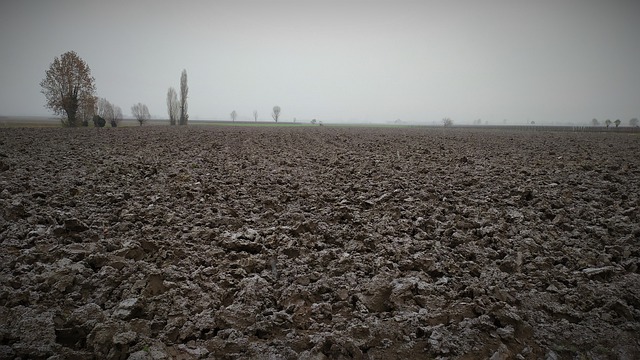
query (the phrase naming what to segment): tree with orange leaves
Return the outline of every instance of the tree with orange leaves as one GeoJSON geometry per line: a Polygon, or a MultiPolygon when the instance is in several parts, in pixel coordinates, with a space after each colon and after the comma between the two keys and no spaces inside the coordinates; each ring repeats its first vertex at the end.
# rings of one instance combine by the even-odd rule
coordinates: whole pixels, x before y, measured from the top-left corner
{"type": "Polygon", "coordinates": [[[42,88],[41,92],[45,95],[47,102],[45,106],[50,109],[57,115],[66,115],[66,119],[61,119],[64,126],[75,127],[81,125],[81,119],[77,116],[80,111],[88,105],[95,103],[95,80],[91,75],[90,67],[73,51],[69,51],[54,59],[46,73],[45,77],[40,84],[42,88]]]}

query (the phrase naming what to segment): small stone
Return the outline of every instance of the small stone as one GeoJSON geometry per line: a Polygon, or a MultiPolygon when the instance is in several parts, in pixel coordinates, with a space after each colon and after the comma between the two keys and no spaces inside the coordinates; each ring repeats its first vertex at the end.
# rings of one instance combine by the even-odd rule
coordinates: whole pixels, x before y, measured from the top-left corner
{"type": "Polygon", "coordinates": [[[551,284],[546,288],[546,291],[551,292],[557,293],[559,290],[555,285],[551,284]]]}

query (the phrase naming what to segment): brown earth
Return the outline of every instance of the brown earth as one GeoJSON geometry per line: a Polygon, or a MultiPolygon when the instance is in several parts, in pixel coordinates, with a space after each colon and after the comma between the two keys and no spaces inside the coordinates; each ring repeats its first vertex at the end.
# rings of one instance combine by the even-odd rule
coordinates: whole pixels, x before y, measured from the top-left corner
{"type": "Polygon", "coordinates": [[[215,127],[156,127],[116,129],[4,129],[0,133],[0,358],[82,359],[95,358],[122,359],[214,358],[219,359],[429,358],[554,359],[634,359],[640,354],[640,137],[636,134],[503,131],[498,130],[296,127],[215,127]]]}

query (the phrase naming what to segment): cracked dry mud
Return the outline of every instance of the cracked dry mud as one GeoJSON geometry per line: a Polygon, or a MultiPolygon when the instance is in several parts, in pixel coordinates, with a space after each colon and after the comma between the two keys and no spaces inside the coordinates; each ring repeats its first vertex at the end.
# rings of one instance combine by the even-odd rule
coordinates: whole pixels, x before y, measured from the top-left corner
{"type": "Polygon", "coordinates": [[[16,358],[53,359],[193,359],[297,359],[488,358],[495,359],[635,359],[640,353],[640,157],[639,134],[533,132],[492,130],[300,127],[170,127],[111,129],[3,129],[0,134],[0,359],[16,358]]]}

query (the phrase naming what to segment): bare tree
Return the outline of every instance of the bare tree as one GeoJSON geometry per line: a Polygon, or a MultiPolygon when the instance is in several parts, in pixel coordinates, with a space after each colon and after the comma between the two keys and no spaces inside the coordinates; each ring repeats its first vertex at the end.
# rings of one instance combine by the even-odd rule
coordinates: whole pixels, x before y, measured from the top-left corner
{"type": "Polygon", "coordinates": [[[257,122],[258,116],[258,111],[256,110],[253,111],[254,122],[257,122]]]}
{"type": "Polygon", "coordinates": [[[633,127],[638,127],[638,122],[639,124],[638,118],[633,118],[629,120],[629,125],[633,127]]]}
{"type": "MultiPolygon", "coordinates": [[[[111,103],[105,98],[99,98],[96,104],[95,112],[99,117],[103,119],[107,122],[113,127],[117,127],[122,119],[123,115],[121,108],[111,103]]],[[[96,121],[102,122],[97,119],[94,122],[94,126],[99,124],[96,121]]]]}
{"type": "Polygon", "coordinates": [[[113,105],[113,116],[110,120],[110,123],[112,127],[117,127],[120,123],[123,117],[123,113],[121,108],[118,106],[113,105]]]}
{"type": "Polygon", "coordinates": [[[178,101],[176,90],[172,87],[169,87],[167,94],[167,107],[170,123],[170,125],[176,125],[177,122],[180,116],[180,104],[178,101]]]}
{"type": "Polygon", "coordinates": [[[105,120],[110,122],[113,117],[114,113],[114,106],[105,98],[99,98],[97,104],[96,110],[96,114],[105,119],[105,120]]]}
{"type": "Polygon", "coordinates": [[[134,116],[141,126],[145,123],[150,119],[150,116],[148,108],[145,104],[139,103],[137,103],[131,107],[131,111],[133,116],[134,116]]]}
{"type": "Polygon", "coordinates": [[[181,73],[180,88],[180,114],[179,125],[188,125],[188,112],[187,114],[188,107],[187,100],[188,96],[187,73],[185,68],[181,73]]]}
{"type": "Polygon", "coordinates": [[[82,126],[86,127],[89,125],[89,121],[92,120],[96,110],[95,111],[97,101],[97,97],[91,96],[84,102],[83,106],[79,107],[77,116],[82,122],[82,126]]]}
{"type": "Polygon", "coordinates": [[[442,121],[443,121],[443,125],[446,127],[451,127],[453,125],[453,121],[452,119],[447,117],[448,118],[443,118],[442,121]]]}
{"type": "Polygon", "coordinates": [[[235,122],[235,121],[237,117],[237,113],[234,109],[230,114],[230,116],[233,122],[235,122]]]}
{"type": "Polygon", "coordinates": [[[277,105],[273,107],[273,109],[272,116],[276,123],[277,123],[280,116],[281,110],[281,108],[277,105]]]}
{"type": "Polygon", "coordinates": [[[109,102],[107,102],[107,106],[103,118],[110,123],[114,118],[115,116],[115,109],[113,104],[109,102]]]}
{"type": "Polygon", "coordinates": [[[78,111],[88,106],[88,102],[94,101],[95,85],[95,80],[91,75],[90,67],[75,52],[71,51],[61,55],[60,58],[56,57],[46,72],[45,77],[40,84],[42,88],[41,92],[44,94],[47,102],[45,106],[50,109],[57,115],[66,115],[66,119],[62,120],[63,125],[73,127],[80,125],[77,116],[78,111]]]}
{"type": "Polygon", "coordinates": [[[108,102],[105,98],[98,98],[95,105],[95,114],[101,116],[103,116],[105,112],[105,109],[108,105],[107,106],[108,102]]]}
{"type": "Polygon", "coordinates": [[[612,122],[610,119],[607,119],[605,122],[606,127],[609,128],[612,122]]]}
{"type": "Polygon", "coordinates": [[[593,126],[597,126],[599,125],[599,121],[595,118],[592,119],[592,124],[593,126]]]}
{"type": "Polygon", "coordinates": [[[619,127],[620,123],[621,125],[621,121],[620,119],[616,119],[614,122],[616,128],[619,127]]]}

